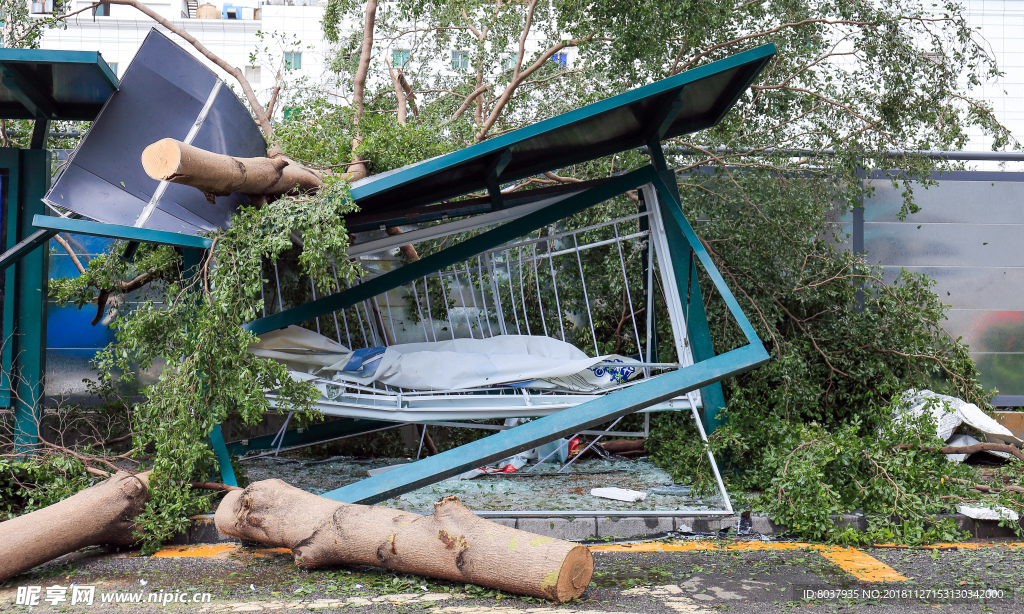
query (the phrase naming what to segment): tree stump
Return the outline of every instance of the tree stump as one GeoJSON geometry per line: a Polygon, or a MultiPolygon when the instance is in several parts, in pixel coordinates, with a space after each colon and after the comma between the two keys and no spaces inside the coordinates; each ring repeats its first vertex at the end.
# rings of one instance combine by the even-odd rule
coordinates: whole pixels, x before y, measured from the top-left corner
{"type": "Polygon", "coordinates": [[[243,491],[228,492],[216,511],[215,520],[218,531],[226,535],[292,549],[296,564],[308,568],[342,564],[376,566],[407,573],[474,584],[563,603],[579,596],[589,584],[593,571],[593,557],[585,546],[505,527],[476,516],[455,497],[447,497],[437,502],[432,515],[420,515],[382,507],[340,503],[305,492],[275,478],[254,483],[243,491]]]}

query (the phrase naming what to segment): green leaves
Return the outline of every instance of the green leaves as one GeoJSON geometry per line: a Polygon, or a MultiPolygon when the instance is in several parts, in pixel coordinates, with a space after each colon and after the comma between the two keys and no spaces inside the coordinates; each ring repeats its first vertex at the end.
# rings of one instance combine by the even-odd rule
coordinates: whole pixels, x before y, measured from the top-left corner
{"type": "Polygon", "coordinates": [[[130,412],[135,429],[134,448],[153,469],[149,502],[139,521],[148,551],[184,528],[189,515],[208,508],[213,496],[189,489],[189,481],[207,481],[218,468],[206,440],[213,427],[234,414],[247,424],[259,422],[270,408],[264,391],[278,392],[277,411],[299,411],[305,420],[315,415],[312,404],[318,393],[310,384],[291,379],[286,366],[246,351],[257,338],[240,327],[263,313],[263,263],[277,261],[285,251],[293,249],[293,237],[301,238],[302,248],[297,257],[298,271],[322,287],[334,287],[335,271],[342,282],[353,278],[355,266],[344,257],[348,236],[341,217],[355,208],[344,181],[329,182],[316,196],[283,198],[262,207],[240,210],[227,230],[210,234],[216,245],[195,270],[185,270],[181,257],[168,247],[141,246],[132,265],[119,260],[124,245],[114,244],[107,253],[91,260],[83,276],[52,282],[51,293],[59,304],[72,303],[82,307],[93,301],[96,290],[112,290],[115,296],[131,289],[125,279],[145,279],[154,283],[132,296],[137,302],[131,309],[111,314],[116,341],[95,357],[103,381],[124,386],[136,384],[136,374],[154,366],[161,370],[154,381],[144,382],[144,400],[130,412]]]}

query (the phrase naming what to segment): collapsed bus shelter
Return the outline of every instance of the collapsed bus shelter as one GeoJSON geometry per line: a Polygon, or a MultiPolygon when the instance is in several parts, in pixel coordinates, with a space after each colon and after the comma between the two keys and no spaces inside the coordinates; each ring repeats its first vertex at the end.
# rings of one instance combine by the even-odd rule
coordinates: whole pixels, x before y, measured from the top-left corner
{"type": "MultiPolygon", "coordinates": [[[[433,423],[460,418],[542,416],[485,438],[324,494],[337,501],[375,503],[552,441],[648,409],[688,409],[703,439],[716,424],[724,402],[719,381],[758,366],[769,359],[765,349],[683,213],[674,174],[661,152],[662,140],[708,128],[719,122],[774,55],[774,46],[763,46],[452,153],[356,182],[350,192],[361,210],[345,219],[349,230],[367,238],[352,245],[352,257],[395,250],[399,246],[450,235],[457,243],[395,269],[375,271],[348,288],[312,289],[320,298],[286,309],[282,301],[265,300],[269,313],[245,326],[258,336],[323,317],[346,318],[346,310],[364,308],[363,351],[394,342],[378,309],[390,291],[452,287],[471,296],[478,325],[474,332],[465,295],[460,306],[472,341],[486,341],[516,333],[522,337],[517,302],[522,304],[526,336],[552,338],[565,315],[553,287],[555,316],[548,325],[541,296],[548,291],[533,277],[544,335],[530,329],[523,274],[526,267],[552,266],[557,252],[578,256],[582,248],[612,244],[623,254],[618,221],[595,224],[615,237],[581,246],[574,232],[557,233],[559,221],[634,190],[640,194],[639,212],[627,221],[638,229],[624,238],[643,241],[648,278],[653,280],[654,251],[658,251],[658,269],[672,326],[675,363],[658,363],[657,343],[648,329],[645,351],[627,365],[635,377],[585,394],[558,388],[531,393],[516,385],[436,391],[310,376],[323,394],[319,406],[326,414],[359,419],[342,428],[354,432],[372,430],[387,422],[433,423]],[[604,180],[504,195],[503,184],[645,146],[650,149],[650,163],[604,180]],[[747,340],[747,345],[715,355],[696,272],[702,267],[747,340]],[[399,225],[407,231],[399,237],[375,237],[371,231],[399,225]],[[509,282],[508,304],[502,305],[499,284],[509,282]],[[530,238],[542,228],[555,228],[555,236],[530,238]],[[485,190],[485,198],[461,198],[485,190]]],[[[41,229],[176,246],[183,250],[187,266],[213,245],[194,228],[179,232],[115,223],[127,213],[91,208],[83,213],[97,222],[37,215],[33,223],[41,229]]],[[[235,482],[222,436],[217,428],[211,435],[225,483],[235,482]]],[[[590,366],[604,371],[622,368],[602,361],[596,336],[590,366]]],[[[437,339],[433,316],[422,319],[424,340],[437,339]]],[[[154,186],[147,210],[162,210],[161,188],[154,186]]],[[[584,296],[580,311],[590,311],[582,263],[579,268],[584,296]]],[[[129,150],[122,164],[140,166],[137,152],[129,150]]],[[[731,513],[731,505],[719,478],[725,509],[713,513],[731,513]]],[[[644,286],[650,306],[654,284],[644,286]]],[[[450,336],[457,341],[449,312],[450,336]]]]}
{"type": "Polygon", "coordinates": [[[0,49],[0,119],[35,120],[29,149],[0,148],[0,193],[2,197],[2,242],[4,251],[0,256],[0,271],[3,275],[3,313],[2,380],[0,384],[0,406],[14,411],[14,446],[19,451],[29,451],[38,440],[43,398],[43,380],[46,368],[46,314],[48,263],[47,245],[57,231],[33,227],[33,218],[48,213],[42,198],[51,184],[52,154],[45,148],[51,121],[92,121],[118,86],[116,75],[97,52],[14,49],[0,49]]]}

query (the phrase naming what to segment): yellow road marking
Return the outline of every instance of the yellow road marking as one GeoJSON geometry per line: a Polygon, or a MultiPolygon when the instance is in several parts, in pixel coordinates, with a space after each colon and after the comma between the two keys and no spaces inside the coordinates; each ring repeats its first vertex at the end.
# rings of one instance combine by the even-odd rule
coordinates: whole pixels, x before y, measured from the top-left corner
{"type": "Polygon", "coordinates": [[[687,551],[734,550],[748,551],[761,550],[787,550],[810,549],[824,549],[828,546],[799,542],[766,542],[756,541],[736,542],[725,544],[709,541],[685,541],[683,542],[645,542],[588,546],[592,552],[634,552],[687,551]]]}
{"type": "Polygon", "coordinates": [[[860,550],[848,547],[836,547],[821,552],[823,557],[860,580],[868,582],[906,582],[908,578],[898,573],[891,567],[860,550]]]}
{"type": "Polygon", "coordinates": [[[163,549],[151,555],[155,558],[203,558],[214,557],[230,551],[238,550],[239,546],[235,544],[205,544],[201,545],[174,547],[163,549]]]}
{"type": "Polygon", "coordinates": [[[651,542],[590,546],[590,550],[596,552],[642,552],[705,551],[723,550],[738,551],[783,550],[819,550],[823,557],[860,580],[871,582],[906,581],[907,578],[865,552],[854,548],[832,546],[799,542],[765,542],[757,541],[735,542],[726,544],[708,541],[689,541],[685,542],[651,542]]]}

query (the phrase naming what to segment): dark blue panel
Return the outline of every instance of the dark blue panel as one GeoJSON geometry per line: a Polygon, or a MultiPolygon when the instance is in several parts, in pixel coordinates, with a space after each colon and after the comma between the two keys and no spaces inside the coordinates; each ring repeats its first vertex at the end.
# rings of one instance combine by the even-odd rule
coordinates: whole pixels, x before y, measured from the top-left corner
{"type": "Polygon", "coordinates": [[[98,349],[105,347],[114,339],[114,334],[101,324],[91,325],[91,321],[95,315],[96,310],[94,305],[88,305],[80,309],[73,306],[58,307],[50,303],[47,312],[47,335],[46,344],[48,349],[64,349],[87,350],[94,352],[98,349]]]}
{"type": "MultiPolygon", "coordinates": [[[[238,207],[249,202],[243,195],[220,197],[212,206],[199,190],[186,186],[167,183],[154,208],[150,206],[161,184],[146,174],[141,163],[142,151],[164,137],[189,142],[189,135],[220,80],[199,60],[157,31],[152,30],[124,74],[119,91],[113,95],[71,158],[68,168],[56,181],[46,200],[54,205],[72,210],[96,221],[131,226],[141,224],[146,228],[191,234],[224,226],[238,207]],[[137,221],[151,208],[151,212],[144,223],[137,221]]],[[[227,86],[218,88],[208,113],[191,143],[208,151],[244,157],[265,155],[265,143],[249,112],[227,86]]]]}

